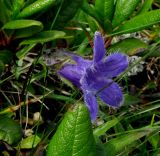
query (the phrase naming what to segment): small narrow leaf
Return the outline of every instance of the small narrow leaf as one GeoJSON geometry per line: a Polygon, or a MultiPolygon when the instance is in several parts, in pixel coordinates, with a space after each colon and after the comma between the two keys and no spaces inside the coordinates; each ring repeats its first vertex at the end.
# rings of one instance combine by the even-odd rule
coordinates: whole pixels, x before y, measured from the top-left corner
{"type": "Polygon", "coordinates": [[[113,35],[122,34],[134,32],[142,30],[146,28],[155,24],[156,24],[160,23],[160,9],[155,10],[151,11],[135,16],[134,18],[133,18],[127,21],[121,26],[120,26],[118,30],[116,30],[114,34],[111,35],[113,35]]]}
{"type": "Polygon", "coordinates": [[[44,31],[37,34],[30,38],[28,38],[28,39],[21,42],[20,45],[26,44],[30,44],[41,43],[47,42],[60,38],[64,38],[65,34],[63,31],[58,31],[54,30],[52,31],[44,31]]]}
{"type": "MultiPolygon", "coordinates": [[[[148,129],[144,130],[131,132],[127,134],[122,135],[116,138],[112,139],[108,142],[104,144],[105,149],[107,153],[107,155],[112,156],[114,156],[123,151],[124,151],[124,149],[128,146],[129,146],[136,141],[152,132],[154,130],[152,129],[148,129]]],[[[130,149],[128,148],[127,148],[128,150],[130,149]]]]}
{"type": "Polygon", "coordinates": [[[16,55],[18,58],[19,59],[23,59],[26,54],[37,44],[29,44],[31,45],[27,45],[22,49],[17,52],[16,55]]]}
{"type": "Polygon", "coordinates": [[[127,19],[128,19],[128,18],[133,12],[140,1],[141,0],[117,0],[116,7],[112,23],[113,27],[116,27],[117,26],[127,19]]]}
{"type": "Polygon", "coordinates": [[[94,135],[99,136],[104,135],[106,132],[107,131],[114,126],[121,120],[117,118],[115,118],[107,122],[102,125],[98,126],[94,131],[94,135]]]}
{"type": "Polygon", "coordinates": [[[48,147],[47,156],[69,156],[73,155],[78,156],[96,156],[96,146],[92,130],[91,123],[88,110],[85,105],[79,104],[74,107],[74,108],[69,110],[62,121],[55,134],[51,140],[48,147]]]}

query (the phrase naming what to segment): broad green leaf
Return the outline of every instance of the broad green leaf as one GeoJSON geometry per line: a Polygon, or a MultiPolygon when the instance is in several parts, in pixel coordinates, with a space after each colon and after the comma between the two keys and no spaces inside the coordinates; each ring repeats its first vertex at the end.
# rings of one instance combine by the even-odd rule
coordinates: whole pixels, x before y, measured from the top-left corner
{"type": "Polygon", "coordinates": [[[150,11],[136,16],[131,19],[127,21],[121,26],[120,26],[118,30],[116,30],[114,34],[111,35],[113,35],[122,34],[134,32],[142,30],[149,27],[150,26],[155,25],[153,24],[158,24],[160,21],[160,9],[155,10],[151,11],[150,11]]]}
{"type": "Polygon", "coordinates": [[[39,29],[39,26],[42,30],[43,26],[42,23],[38,21],[34,20],[15,20],[11,21],[7,23],[3,26],[3,29],[12,29],[10,30],[14,29],[12,30],[17,29],[19,29],[26,28],[34,26],[37,28],[35,29],[39,29]]]}
{"type": "Polygon", "coordinates": [[[39,137],[36,135],[32,135],[22,140],[20,145],[21,149],[28,149],[36,147],[37,145],[40,141],[41,140],[40,137],[39,137]]]}
{"type": "Polygon", "coordinates": [[[150,8],[151,9],[153,1],[154,0],[145,0],[143,5],[139,13],[140,14],[147,12],[150,8]]]}
{"type": "Polygon", "coordinates": [[[56,0],[38,0],[36,1],[25,8],[20,12],[16,18],[26,18],[33,15],[33,14],[40,13],[43,11],[47,10],[52,7],[55,3],[56,0]]]}
{"type": "Polygon", "coordinates": [[[83,1],[81,0],[73,0],[75,1],[71,0],[66,0],[68,1],[63,1],[62,7],[60,11],[56,20],[56,22],[55,22],[53,27],[57,28],[62,27],[64,27],[65,24],[74,17],[76,13],[81,6],[83,1]]]}
{"type": "Polygon", "coordinates": [[[118,42],[111,46],[108,50],[110,53],[119,52],[126,53],[124,54],[130,55],[134,55],[140,52],[145,50],[148,47],[147,44],[140,40],[135,38],[128,38],[123,40],[119,42],[118,42]]]}
{"type": "Polygon", "coordinates": [[[127,134],[122,135],[115,137],[117,138],[112,139],[106,143],[104,145],[107,155],[112,156],[116,156],[117,154],[122,152],[126,148],[136,141],[152,132],[154,130],[152,129],[147,128],[146,130],[134,131],[127,134]]]}
{"type": "Polygon", "coordinates": [[[114,16],[112,22],[113,28],[117,26],[127,19],[128,19],[128,18],[133,12],[137,6],[139,4],[140,0],[117,0],[115,11],[114,16]]]}
{"type": "Polygon", "coordinates": [[[94,131],[94,135],[99,136],[104,135],[106,132],[107,131],[114,126],[121,120],[117,118],[115,118],[107,122],[102,125],[98,126],[94,131]]]}
{"type": "Polygon", "coordinates": [[[27,44],[42,43],[47,42],[60,38],[64,38],[65,34],[63,31],[59,31],[54,30],[50,31],[44,31],[37,34],[30,38],[28,38],[28,39],[21,42],[20,45],[27,44]]]}
{"type": "Polygon", "coordinates": [[[114,12],[114,0],[95,0],[95,9],[99,16],[102,21],[103,19],[103,21],[107,19],[110,20],[111,20],[114,12]]]}
{"type": "Polygon", "coordinates": [[[93,135],[91,123],[88,110],[86,106],[82,104],[77,104],[74,108],[70,108],[58,128],[55,134],[52,138],[49,144],[47,152],[47,156],[93,156],[97,156],[96,152],[96,148],[95,141],[93,135]]]}
{"type": "Polygon", "coordinates": [[[9,118],[5,116],[0,116],[0,140],[7,142],[9,144],[16,144],[21,140],[22,136],[22,129],[20,125],[16,122],[10,118],[9,118]]]}
{"type": "Polygon", "coordinates": [[[14,33],[14,37],[17,38],[32,36],[34,34],[35,34],[43,29],[43,24],[41,22],[34,20],[13,20],[15,21],[11,21],[7,23],[3,26],[3,29],[8,30],[12,30],[14,33]]]}

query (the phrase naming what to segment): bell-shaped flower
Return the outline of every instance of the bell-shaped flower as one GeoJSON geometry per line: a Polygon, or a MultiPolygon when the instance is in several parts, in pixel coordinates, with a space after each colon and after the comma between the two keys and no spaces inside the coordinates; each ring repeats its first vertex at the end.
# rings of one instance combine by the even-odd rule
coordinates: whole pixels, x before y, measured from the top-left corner
{"type": "Polygon", "coordinates": [[[72,82],[72,83],[81,89],[84,95],[84,100],[90,112],[91,119],[95,121],[98,111],[98,105],[96,97],[97,96],[105,103],[110,106],[116,108],[120,106],[123,102],[123,95],[120,87],[117,83],[112,80],[113,77],[116,77],[122,73],[128,66],[128,58],[125,54],[119,53],[114,53],[110,55],[107,57],[105,57],[105,52],[104,41],[100,33],[99,32],[95,32],[94,41],[93,56],[93,60],[83,59],[82,57],[75,55],[71,55],[72,58],[75,62],[75,64],[65,64],[59,72],[60,75],[65,78],[72,82]]]}

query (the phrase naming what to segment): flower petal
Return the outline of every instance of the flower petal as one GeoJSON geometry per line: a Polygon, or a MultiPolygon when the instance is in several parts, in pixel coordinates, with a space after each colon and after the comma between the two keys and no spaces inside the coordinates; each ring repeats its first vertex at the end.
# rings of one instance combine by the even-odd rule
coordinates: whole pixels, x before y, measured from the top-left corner
{"type": "Polygon", "coordinates": [[[66,79],[70,81],[75,85],[78,87],[80,87],[80,80],[82,76],[83,72],[83,70],[81,70],[81,68],[76,65],[72,64],[69,64],[65,65],[60,71],[59,69],[59,74],[66,79]]]}
{"type": "Polygon", "coordinates": [[[118,84],[114,82],[110,79],[106,79],[106,78],[99,75],[97,75],[96,71],[91,68],[89,68],[86,70],[86,74],[81,78],[80,82],[82,86],[82,90],[87,90],[85,91],[91,92],[95,95],[96,93],[102,89],[103,89],[102,91],[98,93],[98,95],[102,100],[103,101],[108,105],[112,106],[113,107],[119,107],[123,101],[123,95],[121,90],[118,84]]]}
{"type": "Polygon", "coordinates": [[[94,63],[96,63],[102,60],[105,54],[104,40],[103,39],[100,33],[101,32],[95,32],[94,41],[94,47],[93,52],[94,50],[94,57],[93,55],[94,61],[94,63]]]}
{"type": "Polygon", "coordinates": [[[114,82],[110,82],[109,84],[109,80],[107,83],[107,81],[105,82],[99,82],[100,85],[103,86],[107,84],[108,83],[108,87],[107,85],[106,88],[99,93],[98,95],[101,99],[101,100],[107,104],[112,107],[120,107],[122,105],[123,101],[123,95],[121,90],[118,84],[114,82]]]}
{"type": "Polygon", "coordinates": [[[92,61],[86,59],[86,60],[79,56],[72,54],[67,54],[72,57],[72,59],[77,63],[75,64],[67,64],[62,67],[59,71],[59,74],[63,77],[67,79],[73,83],[75,85],[80,88],[80,82],[79,82],[87,67],[88,68],[92,63],[92,61]]]}
{"type": "Polygon", "coordinates": [[[91,119],[93,122],[95,120],[97,115],[98,109],[98,105],[95,95],[94,95],[90,92],[83,91],[85,92],[83,92],[84,94],[84,101],[89,110],[91,119]]]}
{"type": "Polygon", "coordinates": [[[98,70],[96,71],[100,73],[104,76],[110,78],[115,77],[117,76],[125,70],[128,66],[128,57],[126,55],[119,53],[115,53],[109,56],[104,60],[100,62],[94,66],[95,70],[98,70]]]}

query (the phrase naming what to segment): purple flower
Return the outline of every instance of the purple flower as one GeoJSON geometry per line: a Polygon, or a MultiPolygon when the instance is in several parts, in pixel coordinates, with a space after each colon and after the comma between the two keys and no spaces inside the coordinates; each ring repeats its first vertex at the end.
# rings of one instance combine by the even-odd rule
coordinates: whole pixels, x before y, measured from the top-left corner
{"type": "Polygon", "coordinates": [[[108,105],[115,108],[120,106],[123,102],[123,95],[119,85],[111,79],[121,74],[128,66],[128,57],[125,55],[121,53],[116,53],[112,54],[107,57],[105,57],[105,52],[104,41],[100,33],[99,32],[95,32],[94,42],[93,57],[93,61],[87,59],[83,59],[82,57],[75,55],[71,55],[72,58],[75,62],[75,64],[66,64],[59,72],[60,75],[65,78],[72,82],[75,85],[81,89],[84,95],[84,100],[90,112],[91,119],[95,121],[98,110],[98,104],[96,99],[96,95],[104,102],[108,105]],[[103,87],[103,91],[97,92],[102,89],[103,87]],[[105,85],[106,87],[104,88],[105,85]]]}

